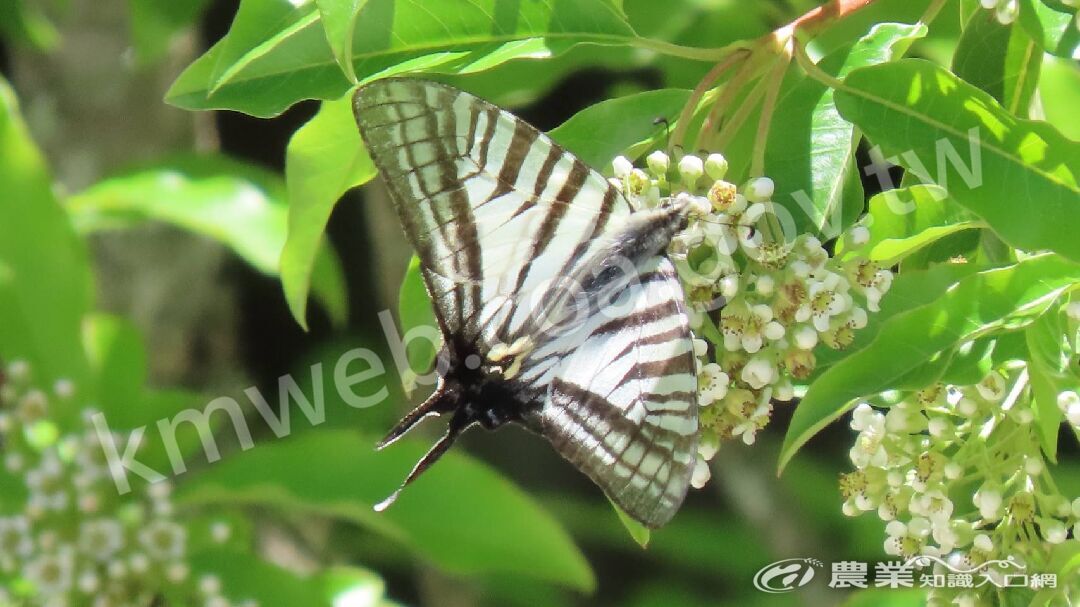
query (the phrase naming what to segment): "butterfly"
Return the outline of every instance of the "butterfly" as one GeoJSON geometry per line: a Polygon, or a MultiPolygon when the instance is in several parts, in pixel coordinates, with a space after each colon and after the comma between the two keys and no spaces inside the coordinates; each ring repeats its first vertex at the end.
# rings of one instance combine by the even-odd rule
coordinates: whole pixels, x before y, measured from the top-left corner
{"type": "Polygon", "coordinates": [[[673,197],[652,208],[635,210],[618,188],[536,128],[494,105],[448,85],[409,78],[385,78],[359,87],[352,98],[360,134],[387,188],[406,235],[415,250],[444,342],[437,358],[438,383],[432,395],[403,418],[378,445],[381,450],[429,415],[449,416],[447,431],[415,466],[397,491],[375,508],[381,510],[450,448],[460,433],[477,424],[491,430],[513,421],[546,438],[558,453],[594,481],[621,510],[652,529],[669,522],[685,498],[697,455],[697,382],[692,337],[683,293],[673,266],[664,253],[673,236],[688,224],[689,202],[673,197]]]}

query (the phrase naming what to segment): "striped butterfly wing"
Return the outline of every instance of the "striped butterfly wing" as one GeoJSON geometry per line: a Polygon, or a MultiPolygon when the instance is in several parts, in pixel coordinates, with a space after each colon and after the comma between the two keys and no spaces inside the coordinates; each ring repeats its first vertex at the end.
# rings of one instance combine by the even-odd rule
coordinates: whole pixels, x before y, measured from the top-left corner
{"type": "Polygon", "coordinates": [[[559,337],[537,349],[525,362],[521,379],[548,385],[547,400],[537,415],[538,426],[560,454],[589,476],[622,510],[653,529],[667,523],[680,506],[688,490],[697,450],[697,384],[689,323],[673,266],[666,258],[656,257],[641,268],[637,279],[621,291],[608,307],[591,317],[581,331],[559,337]]]}
{"type": "MultiPolygon", "coordinates": [[[[383,79],[359,88],[353,104],[362,136],[386,184],[409,241],[414,245],[447,347],[487,356],[493,347],[526,338],[534,344],[513,380],[526,402],[523,423],[548,438],[559,453],[584,472],[633,517],[655,528],[669,519],[685,496],[696,450],[696,382],[690,332],[679,285],[669,261],[655,256],[637,268],[639,276],[571,332],[537,333],[538,302],[548,300],[557,278],[585,275],[632,213],[628,202],[606,180],[530,125],[478,98],[443,84],[407,79],[383,79]]],[[[405,431],[425,409],[423,405],[398,426],[405,431]]],[[[407,482],[433,461],[434,457],[421,461],[407,482]]],[[[444,450],[458,430],[453,428],[438,448],[444,450]]]]}
{"type": "Polygon", "coordinates": [[[474,346],[482,356],[495,344],[508,344],[530,329],[541,296],[555,278],[571,274],[577,265],[600,250],[604,238],[630,213],[629,203],[606,180],[527,123],[474,96],[445,85],[420,80],[391,78],[376,81],[359,89],[353,106],[363,139],[383,177],[407,236],[421,260],[422,271],[449,347],[463,342],[474,346]]]}

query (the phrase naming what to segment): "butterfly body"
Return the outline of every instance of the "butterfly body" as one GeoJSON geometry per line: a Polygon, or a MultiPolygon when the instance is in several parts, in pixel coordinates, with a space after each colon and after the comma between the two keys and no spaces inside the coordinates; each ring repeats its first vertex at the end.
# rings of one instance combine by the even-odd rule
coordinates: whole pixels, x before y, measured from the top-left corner
{"type": "Polygon", "coordinates": [[[432,396],[401,420],[380,445],[391,443],[428,415],[449,415],[448,431],[405,479],[411,482],[446,451],[460,433],[474,424],[490,429],[516,422],[548,439],[559,453],[591,478],[627,513],[653,528],[667,522],[684,499],[696,455],[697,427],[696,377],[688,319],[673,265],[662,255],[676,232],[687,225],[688,202],[674,198],[653,209],[634,210],[615,187],[533,127],[488,103],[446,85],[407,79],[383,79],[359,88],[353,104],[363,139],[384,179],[408,239],[416,250],[444,340],[436,367],[440,380],[432,396]]]}

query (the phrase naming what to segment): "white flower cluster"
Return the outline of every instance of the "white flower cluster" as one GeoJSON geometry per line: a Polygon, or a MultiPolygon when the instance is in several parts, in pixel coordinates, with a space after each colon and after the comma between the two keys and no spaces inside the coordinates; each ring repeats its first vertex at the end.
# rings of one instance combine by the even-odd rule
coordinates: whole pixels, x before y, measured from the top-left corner
{"type": "MultiPolygon", "coordinates": [[[[772,240],[768,227],[773,215],[774,182],[766,177],[753,178],[740,187],[724,180],[729,165],[721,154],[682,156],[674,167],[668,154],[658,151],[647,156],[647,170],[636,168],[624,157],[615,158],[613,183],[639,208],[655,207],[666,197],[687,197],[693,209],[688,227],[674,238],[669,250],[687,294],[699,363],[699,398],[702,439],[694,486],[702,486],[710,476],[707,461],[714,456],[721,440],[737,437],[749,445],[770,419],[773,401],[790,401],[794,396],[794,384],[809,378],[816,365],[814,350],[820,343],[838,350],[850,344],[856,331],[867,325],[869,312],[876,312],[893,279],[890,271],[862,258],[842,263],[832,258],[817,238],[804,234],[787,243],[772,240]]],[[[866,227],[857,227],[845,236],[858,246],[869,239],[866,227]]]]}
{"type": "MultiPolygon", "coordinates": [[[[195,577],[187,561],[189,530],[174,517],[169,485],[163,482],[120,496],[113,484],[99,437],[89,422],[93,412],[86,410],[81,431],[65,435],[50,417],[55,407],[71,410],[77,388],[69,381],[60,381],[48,392],[32,385],[30,365],[16,361],[0,372],[0,444],[4,473],[26,492],[21,504],[0,499],[0,606],[28,604],[55,607],[79,606],[96,607],[151,605],[157,597],[166,595],[185,604],[228,607],[234,604],[221,595],[221,585],[211,576],[195,577]]],[[[127,444],[124,436],[112,436],[116,444],[127,444]]],[[[228,538],[226,530],[214,539],[228,538]]],[[[18,490],[3,497],[18,496],[18,490]]]]}
{"type": "MultiPolygon", "coordinates": [[[[1026,372],[1023,367],[994,371],[976,385],[958,386],[937,384],[907,395],[884,411],[863,402],[853,412],[850,425],[858,433],[849,456],[856,469],[840,476],[844,513],[853,516],[873,511],[886,523],[885,553],[905,559],[921,554],[938,557],[966,570],[989,560],[1015,557],[1031,571],[1046,571],[1050,549],[1071,537],[1080,538],[1080,497],[1061,495],[1049,474],[1040,447],[1026,372]]],[[[1074,407],[1080,416],[1080,397],[1068,390],[1058,400],[1064,410],[1074,407]]],[[[980,604],[977,590],[953,598],[980,604]]]]}

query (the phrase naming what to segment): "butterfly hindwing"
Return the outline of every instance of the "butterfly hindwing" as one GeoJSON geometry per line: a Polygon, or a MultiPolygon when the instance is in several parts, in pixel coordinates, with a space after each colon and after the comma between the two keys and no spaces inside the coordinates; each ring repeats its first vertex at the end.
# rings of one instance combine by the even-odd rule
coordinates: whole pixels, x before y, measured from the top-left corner
{"type": "Polygon", "coordinates": [[[565,335],[538,350],[524,365],[522,376],[549,381],[547,400],[538,415],[542,431],[559,453],[597,483],[619,507],[652,528],[666,523],[683,502],[694,466],[697,443],[697,385],[690,330],[673,267],[667,259],[658,256],[642,267],[639,276],[613,299],[608,309],[592,316],[578,334],[565,335]],[[546,364],[543,357],[550,351],[569,352],[556,365],[546,364]]]}

